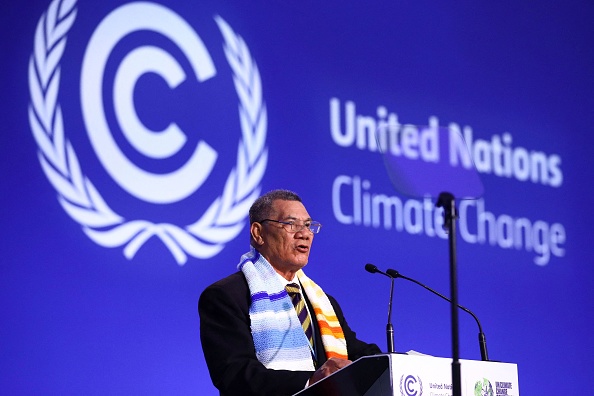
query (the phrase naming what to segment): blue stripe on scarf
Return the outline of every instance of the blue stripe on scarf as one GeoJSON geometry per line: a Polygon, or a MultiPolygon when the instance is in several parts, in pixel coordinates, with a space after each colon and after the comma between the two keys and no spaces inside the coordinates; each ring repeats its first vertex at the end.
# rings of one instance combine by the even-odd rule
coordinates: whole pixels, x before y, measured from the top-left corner
{"type": "Polygon", "coordinates": [[[251,251],[243,256],[238,267],[245,275],[250,291],[252,303],[249,310],[251,322],[251,329],[258,360],[269,368],[281,369],[289,367],[300,370],[314,370],[313,366],[310,345],[295,312],[294,307],[287,293],[276,272],[267,260],[252,248],[251,251]]]}
{"type": "Polygon", "coordinates": [[[281,300],[286,296],[289,294],[283,289],[280,293],[270,294],[264,291],[263,292],[259,292],[252,294],[252,302],[254,302],[258,300],[262,300],[262,299],[274,301],[277,300],[281,300]]]}

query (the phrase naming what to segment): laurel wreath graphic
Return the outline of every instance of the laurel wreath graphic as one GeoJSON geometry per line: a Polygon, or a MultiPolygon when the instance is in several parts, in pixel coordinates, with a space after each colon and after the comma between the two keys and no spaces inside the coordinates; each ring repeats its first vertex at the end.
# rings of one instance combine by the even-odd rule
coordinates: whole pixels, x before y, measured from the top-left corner
{"type": "Polygon", "coordinates": [[[267,164],[267,149],[265,145],[267,126],[267,112],[263,101],[260,74],[246,44],[221,17],[217,16],[215,20],[225,40],[224,52],[234,75],[234,82],[239,100],[239,114],[242,136],[238,146],[236,167],[229,173],[222,195],[217,198],[197,221],[182,228],[174,224],[162,223],[157,224],[144,220],[127,220],[110,208],[94,185],[83,173],[76,154],[69,140],[65,137],[63,116],[58,97],[60,81],[60,62],[66,46],[67,34],[73,25],[77,15],[76,0],[53,0],[37,24],[34,41],[34,49],[29,62],[29,85],[31,100],[28,111],[30,127],[38,147],[38,157],[44,173],[57,192],[59,202],[68,215],[81,225],[87,236],[101,246],[113,248],[123,246],[125,258],[132,259],[147,240],[154,236],[158,237],[170,251],[179,265],[185,264],[188,255],[201,259],[213,257],[224,248],[224,244],[235,238],[245,226],[245,218],[251,204],[260,193],[260,186],[267,164]]]}
{"type": "MultiPolygon", "coordinates": [[[[404,382],[405,378],[405,375],[402,375],[400,379],[400,392],[402,396],[422,396],[423,392],[423,385],[420,377],[416,376],[417,383],[419,383],[419,393],[415,392],[411,394],[406,387],[406,383],[404,382]]],[[[415,379],[415,377],[411,375],[407,376],[406,377],[406,382],[410,381],[409,380],[409,376],[415,379]]]]}

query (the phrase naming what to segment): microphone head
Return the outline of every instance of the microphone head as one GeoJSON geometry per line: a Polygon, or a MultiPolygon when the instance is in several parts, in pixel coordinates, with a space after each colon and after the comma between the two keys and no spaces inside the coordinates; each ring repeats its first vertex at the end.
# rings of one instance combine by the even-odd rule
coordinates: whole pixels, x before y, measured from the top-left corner
{"type": "Polygon", "coordinates": [[[365,270],[371,273],[375,273],[379,271],[378,270],[377,266],[369,263],[365,265],[365,270]]]}
{"type": "Polygon", "coordinates": [[[400,277],[400,273],[397,271],[393,269],[388,269],[386,272],[387,274],[393,278],[397,278],[400,277]]]}

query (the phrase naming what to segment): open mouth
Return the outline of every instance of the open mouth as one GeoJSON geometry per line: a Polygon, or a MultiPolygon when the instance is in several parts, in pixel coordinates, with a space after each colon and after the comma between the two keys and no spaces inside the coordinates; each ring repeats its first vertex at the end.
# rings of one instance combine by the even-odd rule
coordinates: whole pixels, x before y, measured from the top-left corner
{"type": "Polygon", "coordinates": [[[309,246],[307,245],[298,245],[296,248],[296,250],[302,253],[307,253],[309,250],[309,246]]]}

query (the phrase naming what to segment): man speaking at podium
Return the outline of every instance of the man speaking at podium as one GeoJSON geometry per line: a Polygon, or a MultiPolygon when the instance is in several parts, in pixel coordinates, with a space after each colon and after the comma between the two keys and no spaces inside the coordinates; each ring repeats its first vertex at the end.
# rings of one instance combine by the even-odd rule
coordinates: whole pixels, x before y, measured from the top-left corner
{"type": "Polygon", "coordinates": [[[349,327],[337,302],[303,273],[302,269],[307,263],[314,236],[321,230],[321,224],[312,220],[297,194],[286,190],[274,190],[257,199],[249,210],[251,251],[241,257],[237,272],[215,283],[204,290],[199,301],[200,328],[202,347],[213,384],[219,389],[221,395],[291,395],[327,376],[362,356],[382,353],[377,346],[360,341],[349,327]]]}

